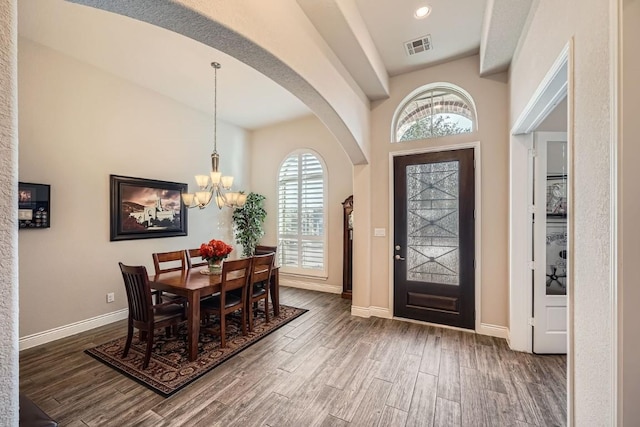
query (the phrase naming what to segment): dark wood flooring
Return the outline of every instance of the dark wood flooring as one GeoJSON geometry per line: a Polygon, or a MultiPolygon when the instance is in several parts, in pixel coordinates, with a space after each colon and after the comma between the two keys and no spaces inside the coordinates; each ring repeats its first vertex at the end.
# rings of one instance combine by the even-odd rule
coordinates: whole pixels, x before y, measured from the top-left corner
{"type": "Polygon", "coordinates": [[[288,288],[282,288],[281,303],[307,308],[309,312],[270,335],[169,398],[164,398],[83,353],[84,349],[125,334],[125,321],[120,322],[20,352],[20,389],[63,426],[447,426],[544,426],[566,425],[566,358],[562,356],[538,356],[510,351],[505,340],[479,335],[394,320],[374,318],[366,319],[350,316],[350,302],[335,295],[288,288]]]}

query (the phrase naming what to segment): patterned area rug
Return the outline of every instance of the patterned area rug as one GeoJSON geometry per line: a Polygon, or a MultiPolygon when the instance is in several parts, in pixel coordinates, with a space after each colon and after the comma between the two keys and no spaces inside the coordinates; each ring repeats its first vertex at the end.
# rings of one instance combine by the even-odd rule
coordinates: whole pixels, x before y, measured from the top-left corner
{"type": "Polygon", "coordinates": [[[168,397],[211,370],[226,360],[250,346],[277,329],[308,311],[303,309],[281,305],[279,318],[270,317],[270,322],[266,324],[263,312],[259,310],[254,322],[254,331],[243,337],[241,331],[240,315],[227,315],[227,347],[223,349],[219,348],[220,341],[218,336],[201,332],[199,343],[199,358],[191,363],[186,355],[186,325],[181,325],[177,335],[167,338],[162,330],[156,331],[151,359],[146,370],[141,369],[144,358],[146,342],[139,342],[137,329],[128,355],[125,359],[121,358],[126,341],[126,334],[122,337],[86,350],[89,355],[146,386],[163,396],[168,397]]]}

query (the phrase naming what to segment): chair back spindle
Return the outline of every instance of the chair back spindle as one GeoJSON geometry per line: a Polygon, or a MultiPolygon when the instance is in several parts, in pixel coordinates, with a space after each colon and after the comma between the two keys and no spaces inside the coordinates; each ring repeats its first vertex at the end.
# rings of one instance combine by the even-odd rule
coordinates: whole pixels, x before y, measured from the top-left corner
{"type": "Polygon", "coordinates": [[[158,274],[175,271],[185,271],[187,268],[187,262],[184,250],[154,253],[152,255],[155,270],[155,274],[158,274]]]}
{"type": "MultiPolygon", "coordinates": [[[[153,253],[152,255],[154,266],[156,276],[158,274],[177,271],[186,272],[187,268],[187,258],[184,250],[180,250],[178,251],[163,252],[153,253]]],[[[153,292],[157,297],[157,302],[162,302],[163,300],[172,300],[177,301],[182,299],[182,298],[172,294],[168,294],[158,290],[153,292]]]]}
{"type": "Polygon", "coordinates": [[[274,268],[278,263],[278,255],[277,251],[278,247],[274,246],[258,245],[255,249],[254,255],[263,255],[273,253],[274,255],[273,264],[274,268]]]}
{"type": "Polygon", "coordinates": [[[127,338],[123,352],[122,357],[126,357],[131,347],[134,327],[140,330],[141,339],[147,340],[145,355],[142,366],[144,370],[149,366],[154,339],[154,329],[164,327],[168,336],[172,327],[177,329],[177,325],[185,319],[184,305],[169,302],[153,305],[150,285],[146,268],[145,266],[128,266],[119,261],[119,266],[122,274],[128,301],[129,312],[127,326],[127,338]]]}
{"type": "Polygon", "coordinates": [[[130,315],[133,320],[146,323],[150,320],[152,303],[152,297],[146,268],[143,266],[126,266],[120,262],[119,264],[121,269],[126,291],[130,315]]]}
{"type": "Polygon", "coordinates": [[[260,300],[264,300],[264,308],[265,320],[268,324],[270,320],[268,299],[270,290],[272,269],[274,264],[275,252],[268,252],[267,254],[261,255],[254,255],[252,262],[250,283],[247,298],[249,325],[249,330],[253,332],[254,318],[254,310],[260,300]]]}
{"type": "Polygon", "coordinates": [[[271,272],[273,267],[275,254],[274,252],[272,252],[262,255],[255,255],[253,259],[251,277],[251,284],[264,283],[268,285],[271,276],[271,272]]]}
{"type": "Polygon", "coordinates": [[[208,262],[202,259],[199,248],[192,249],[187,249],[185,250],[188,268],[191,268],[203,266],[207,266],[208,262]],[[197,260],[198,261],[194,261],[194,259],[197,260]]]}

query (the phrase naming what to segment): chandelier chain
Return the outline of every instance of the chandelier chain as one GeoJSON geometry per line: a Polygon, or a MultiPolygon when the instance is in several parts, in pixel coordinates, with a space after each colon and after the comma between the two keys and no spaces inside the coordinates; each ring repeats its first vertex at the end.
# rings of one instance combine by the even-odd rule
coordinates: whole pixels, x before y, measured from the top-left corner
{"type": "Polygon", "coordinates": [[[217,62],[212,62],[211,64],[214,69],[214,152],[217,152],[217,72],[221,65],[217,62]]]}

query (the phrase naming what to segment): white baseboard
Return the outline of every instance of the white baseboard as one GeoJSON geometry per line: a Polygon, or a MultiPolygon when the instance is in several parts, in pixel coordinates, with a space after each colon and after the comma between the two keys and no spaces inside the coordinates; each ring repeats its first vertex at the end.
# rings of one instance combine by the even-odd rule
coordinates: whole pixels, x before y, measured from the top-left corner
{"type": "Polygon", "coordinates": [[[117,311],[98,316],[45,331],[23,337],[19,339],[19,351],[23,350],[53,341],[70,336],[128,318],[128,309],[123,309],[117,311]]]}
{"type": "Polygon", "coordinates": [[[337,294],[342,294],[342,286],[337,285],[323,284],[316,283],[297,279],[286,278],[281,275],[279,283],[281,287],[282,286],[303,289],[323,292],[337,294]]]}
{"type": "Polygon", "coordinates": [[[388,318],[392,318],[392,314],[388,308],[379,307],[375,306],[365,307],[354,306],[352,305],[351,309],[351,313],[353,316],[369,318],[370,317],[388,318]]]}
{"type": "Polygon", "coordinates": [[[505,339],[509,340],[509,330],[507,327],[489,324],[481,323],[479,327],[476,329],[476,333],[483,335],[491,336],[505,339]]]}

